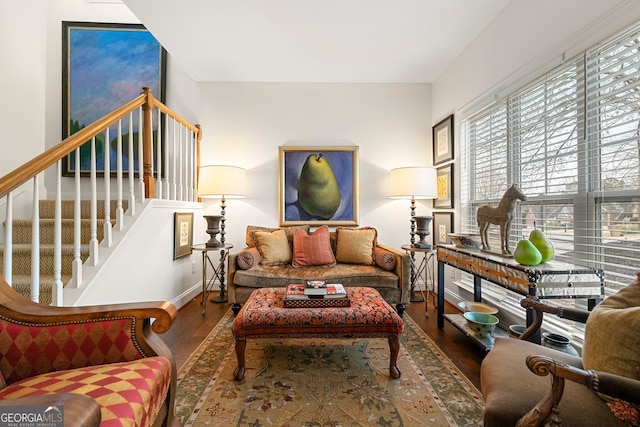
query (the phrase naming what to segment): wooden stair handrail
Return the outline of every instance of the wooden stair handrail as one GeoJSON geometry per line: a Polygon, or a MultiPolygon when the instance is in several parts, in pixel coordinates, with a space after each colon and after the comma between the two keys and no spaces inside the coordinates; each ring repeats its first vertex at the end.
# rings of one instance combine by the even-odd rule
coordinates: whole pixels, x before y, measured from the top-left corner
{"type": "MultiPolygon", "coordinates": [[[[150,109],[157,108],[197,134],[197,167],[200,163],[199,154],[199,144],[201,140],[201,127],[192,124],[158,100],[153,96],[149,88],[145,87],[141,95],[109,113],[65,139],[53,147],[15,169],[11,172],[0,178],[0,198],[4,196],[54,164],[115,123],[125,115],[146,104],[150,109]]],[[[145,151],[150,151],[150,142],[149,147],[145,147],[145,151]]],[[[153,198],[153,193],[148,195],[153,198]]]]}

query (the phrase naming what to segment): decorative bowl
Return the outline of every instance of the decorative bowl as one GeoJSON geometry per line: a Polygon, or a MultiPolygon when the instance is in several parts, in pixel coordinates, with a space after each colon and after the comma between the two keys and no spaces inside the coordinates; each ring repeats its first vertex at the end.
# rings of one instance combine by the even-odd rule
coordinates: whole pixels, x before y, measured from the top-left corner
{"type": "Polygon", "coordinates": [[[485,313],[473,312],[466,312],[463,314],[467,322],[467,323],[472,331],[474,331],[475,335],[479,337],[485,337],[494,331],[499,320],[496,316],[489,314],[485,313]]]}
{"type": "Polygon", "coordinates": [[[508,333],[509,337],[519,339],[520,337],[527,327],[528,326],[522,325],[517,325],[513,324],[515,325],[510,325],[508,329],[508,333]]]}
{"type": "Polygon", "coordinates": [[[458,303],[459,308],[465,312],[477,312],[489,314],[497,314],[499,309],[480,302],[467,301],[463,301],[458,303]]]}
{"type": "Polygon", "coordinates": [[[480,248],[481,244],[481,239],[480,234],[466,233],[449,233],[448,235],[457,248],[480,248]]]}

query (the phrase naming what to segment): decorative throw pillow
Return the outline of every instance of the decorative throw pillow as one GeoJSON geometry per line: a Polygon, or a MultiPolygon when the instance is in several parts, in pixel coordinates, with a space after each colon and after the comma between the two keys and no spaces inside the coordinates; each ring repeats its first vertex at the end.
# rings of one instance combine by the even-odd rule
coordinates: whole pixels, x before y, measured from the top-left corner
{"type": "Polygon", "coordinates": [[[585,329],[585,339],[582,356],[585,369],[598,370],[640,380],[640,340],[638,336],[640,329],[640,284],[635,283],[622,289],[615,294],[607,298],[593,309],[589,316],[585,329]]]}
{"type": "Polygon", "coordinates": [[[243,270],[247,270],[260,263],[261,259],[260,253],[257,248],[253,247],[242,250],[237,255],[236,261],[238,268],[243,270]]]}
{"type": "Polygon", "coordinates": [[[393,253],[385,249],[375,246],[374,249],[375,260],[375,264],[382,268],[386,270],[391,271],[395,270],[397,264],[396,257],[393,253]]]}
{"type": "Polygon", "coordinates": [[[290,226],[278,228],[271,228],[259,226],[255,226],[249,225],[246,229],[246,243],[248,247],[256,247],[255,236],[255,231],[267,232],[271,232],[280,229],[284,230],[288,241],[291,248],[293,245],[293,237],[296,230],[299,229],[303,230],[306,233],[308,233],[310,229],[310,225],[302,225],[290,226]]]}
{"type": "Polygon", "coordinates": [[[271,232],[277,230],[278,228],[271,227],[267,227],[248,225],[246,228],[246,234],[245,238],[247,247],[256,247],[255,234],[256,231],[265,232],[271,232]]]}
{"type": "Polygon", "coordinates": [[[271,232],[261,231],[257,231],[254,233],[257,247],[260,253],[262,259],[261,262],[262,265],[277,265],[290,263],[292,258],[292,252],[286,237],[284,230],[278,229],[271,232]]]}
{"type": "MultiPolygon", "coordinates": [[[[619,375],[640,381],[640,340],[638,336],[640,328],[640,283],[636,282],[622,289],[615,294],[607,298],[593,309],[589,316],[585,329],[585,337],[582,355],[584,369],[601,371],[619,375]]],[[[628,403],[601,395],[605,400],[610,401],[609,406],[614,414],[619,418],[625,420],[632,411],[636,417],[640,417],[640,405],[628,403]]]]}
{"type": "Polygon", "coordinates": [[[309,235],[301,229],[295,231],[293,243],[293,258],[292,265],[295,267],[312,266],[332,266],[336,264],[336,260],[331,249],[328,226],[322,226],[309,235]]]}
{"type": "Polygon", "coordinates": [[[306,234],[308,234],[310,230],[310,226],[308,225],[297,225],[293,226],[289,226],[283,227],[282,228],[285,232],[288,241],[291,248],[293,248],[294,240],[294,236],[297,230],[301,230],[302,231],[306,234]]]}
{"type": "Polygon", "coordinates": [[[374,265],[374,248],[376,244],[377,233],[376,229],[372,227],[352,228],[337,227],[336,232],[336,261],[342,263],[346,263],[366,265],[374,265]]]}

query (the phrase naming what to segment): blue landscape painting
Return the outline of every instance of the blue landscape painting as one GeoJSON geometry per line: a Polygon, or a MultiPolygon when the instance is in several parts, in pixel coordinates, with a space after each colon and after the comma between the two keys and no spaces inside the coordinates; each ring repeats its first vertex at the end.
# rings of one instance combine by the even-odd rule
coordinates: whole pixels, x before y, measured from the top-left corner
{"type": "MultiPolygon", "coordinates": [[[[66,137],[74,133],[108,113],[137,97],[145,86],[150,88],[153,95],[162,101],[163,63],[163,49],[157,40],[142,25],[124,24],[93,24],[65,22],[66,44],[66,55],[65,120],[66,137]]],[[[116,169],[116,131],[115,126],[110,132],[110,141],[104,141],[104,134],[96,137],[97,167],[99,171],[104,171],[104,154],[106,145],[110,156],[112,171],[116,169]]],[[[129,138],[134,142],[134,164],[137,171],[138,115],[134,113],[134,118],[132,122],[134,135],[130,138],[128,117],[122,121],[123,131],[123,169],[127,169],[129,164],[128,153],[129,138]]],[[[80,171],[85,172],[89,171],[90,147],[86,144],[81,149],[80,171]]],[[[75,156],[71,155],[68,160],[67,173],[75,170],[75,156]]]]}

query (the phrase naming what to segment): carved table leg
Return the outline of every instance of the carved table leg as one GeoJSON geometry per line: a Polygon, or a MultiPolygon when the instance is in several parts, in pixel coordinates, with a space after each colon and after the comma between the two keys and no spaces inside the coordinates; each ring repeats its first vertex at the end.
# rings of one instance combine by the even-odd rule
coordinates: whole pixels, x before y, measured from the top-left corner
{"type": "Polygon", "coordinates": [[[235,351],[238,365],[233,374],[234,376],[234,380],[239,381],[243,379],[245,372],[245,358],[246,338],[236,338],[235,343],[235,351]]]}
{"type": "Polygon", "coordinates": [[[400,370],[397,365],[397,359],[399,351],[400,344],[400,340],[399,335],[389,335],[388,339],[390,350],[390,363],[389,367],[390,371],[390,376],[395,379],[400,378],[401,374],[400,370]]]}

